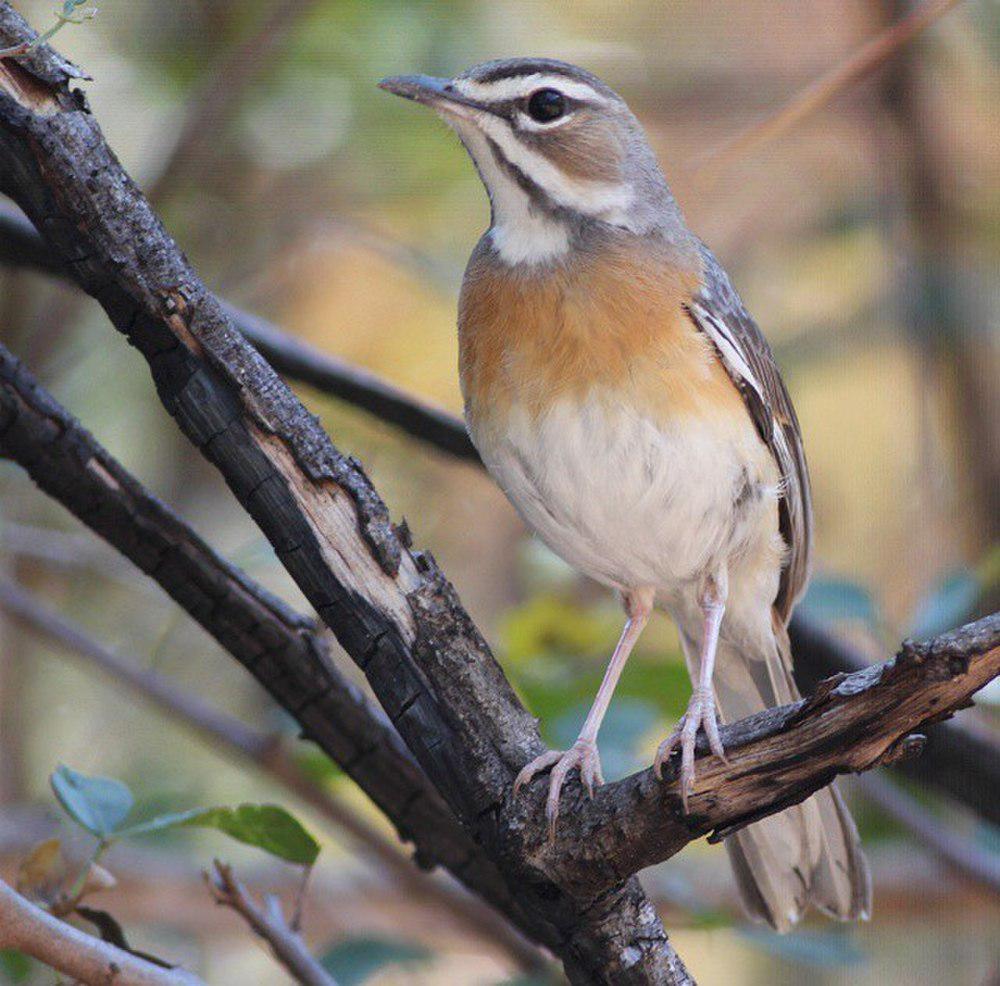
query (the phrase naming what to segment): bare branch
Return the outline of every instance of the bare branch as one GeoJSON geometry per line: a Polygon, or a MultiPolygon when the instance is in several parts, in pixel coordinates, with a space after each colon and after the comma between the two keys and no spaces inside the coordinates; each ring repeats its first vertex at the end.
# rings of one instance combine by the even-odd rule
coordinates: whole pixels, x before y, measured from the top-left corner
{"type": "Polygon", "coordinates": [[[961,0],[931,0],[867,42],[848,58],[802,90],[780,109],[763,120],[749,127],[691,166],[701,184],[710,186],[737,160],[761,146],[779,137],[822,108],[847,88],[882,65],[903,47],[956,6],[961,0]]]}
{"type": "Polygon", "coordinates": [[[4,882],[0,880],[0,948],[16,949],[82,983],[113,983],[117,986],[204,986],[203,981],[192,974],[176,968],[166,969],[83,932],[46,912],[17,893],[4,882]]]}
{"type": "Polygon", "coordinates": [[[938,820],[914,798],[882,776],[872,774],[858,778],[858,784],[865,795],[965,880],[983,889],[995,897],[1000,897],[1000,861],[995,853],[987,849],[980,849],[971,837],[963,838],[953,830],[954,820],[938,820]]]}
{"type": "MultiPolygon", "coordinates": [[[[892,770],[936,789],[960,802],[994,824],[1000,824],[1000,807],[995,792],[1000,789],[1000,749],[995,732],[971,716],[961,723],[952,721],[936,724],[926,729],[927,741],[921,756],[892,764],[892,770]]],[[[804,695],[815,690],[825,678],[842,673],[862,671],[870,666],[868,660],[850,645],[816,622],[798,614],[791,622],[790,633],[796,664],[796,678],[804,695]]]]}
{"type": "MultiPolygon", "coordinates": [[[[61,61],[42,48],[30,63],[31,99],[0,81],[0,188],[10,194],[150,365],[160,398],[190,440],[220,470],[236,496],[274,546],[287,570],[367,678],[391,720],[452,810],[497,863],[509,896],[506,911],[528,935],[553,947],[575,981],[686,983],[690,981],[647,897],[634,877],[616,883],[596,909],[575,899],[543,873],[526,866],[522,834],[508,828],[506,803],[516,769],[544,749],[534,721],[521,706],[484,642],[431,557],[412,552],[357,462],[338,452],[318,424],[239,333],[184,258],[108,146],[61,61]]],[[[6,3],[0,3],[0,39],[13,45],[24,39],[25,23],[6,3]]]]}
{"type": "MultiPolygon", "coordinates": [[[[440,862],[501,910],[509,909],[509,894],[499,874],[460,826],[401,743],[390,723],[335,667],[327,635],[311,620],[294,612],[214,552],[200,537],[146,490],[78,424],[6,349],[0,344],[0,453],[19,462],[39,485],[151,577],[254,676],[270,695],[300,722],[304,734],[344,769],[417,848],[419,862],[426,868],[440,862]]],[[[538,953],[477,900],[462,893],[429,887],[412,866],[406,884],[417,894],[433,893],[465,922],[493,939],[525,967],[539,964],[538,953]]]]}
{"type": "Polygon", "coordinates": [[[311,955],[300,937],[289,925],[285,918],[278,898],[273,895],[266,895],[262,907],[257,904],[243,885],[234,877],[230,866],[217,860],[214,863],[214,877],[206,873],[205,880],[216,902],[233,910],[242,917],[253,931],[268,943],[274,955],[296,981],[306,986],[336,986],[336,982],[311,955]]]}
{"type": "MultiPolygon", "coordinates": [[[[728,765],[710,756],[701,762],[688,816],[680,815],[676,778],[661,784],[649,770],[603,787],[590,802],[578,786],[561,822],[558,841],[553,845],[538,835],[533,853],[549,872],[558,866],[564,882],[574,880],[582,890],[598,890],[617,874],[634,871],[671,856],[692,840],[713,832],[710,842],[719,840],[751,822],[799,802],[842,773],[866,771],[918,751],[920,744],[910,735],[970,704],[973,694],[1000,674],[1000,614],[996,614],[924,643],[905,643],[894,661],[824,681],[812,696],[792,705],[768,710],[725,728],[723,738],[729,759],[728,765]]],[[[528,815],[539,810],[544,786],[536,783],[532,800],[523,809],[528,815]]]]}

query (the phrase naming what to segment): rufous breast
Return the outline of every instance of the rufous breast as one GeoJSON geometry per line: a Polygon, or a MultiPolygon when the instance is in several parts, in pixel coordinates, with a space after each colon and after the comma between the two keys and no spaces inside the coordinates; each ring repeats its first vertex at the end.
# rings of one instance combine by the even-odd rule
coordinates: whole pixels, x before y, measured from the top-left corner
{"type": "Polygon", "coordinates": [[[497,260],[484,240],[473,254],[466,273],[459,304],[460,373],[467,418],[473,431],[498,426],[514,406],[536,417],[557,402],[575,398],[582,401],[597,395],[626,400],[639,412],[657,422],[687,416],[709,419],[745,418],[743,403],[708,339],[695,327],[685,307],[700,285],[700,261],[695,257],[683,263],[667,247],[657,250],[644,241],[632,239],[592,251],[576,251],[572,260],[558,266],[510,268],[497,260]]]}

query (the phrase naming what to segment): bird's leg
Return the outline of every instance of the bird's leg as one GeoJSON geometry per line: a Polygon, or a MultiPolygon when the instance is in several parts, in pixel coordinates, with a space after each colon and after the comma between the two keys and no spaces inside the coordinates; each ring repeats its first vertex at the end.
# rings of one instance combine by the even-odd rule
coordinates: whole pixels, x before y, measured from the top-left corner
{"type": "Polygon", "coordinates": [[[661,743],[654,760],[654,769],[658,777],[662,777],[663,765],[677,746],[681,747],[680,793],[685,813],[688,809],[688,798],[693,788],[695,776],[694,762],[695,746],[698,729],[703,728],[712,752],[725,762],[725,754],[719,733],[713,675],[720,628],[725,609],[727,590],[727,574],[725,568],[705,578],[699,589],[698,600],[704,619],[697,683],[693,683],[693,691],[687,710],[673,733],[661,743]]]}
{"type": "Polygon", "coordinates": [[[552,766],[546,809],[550,835],[554,835],[558,815],[560,793],[568,773],[575,767],[579,768],[581,781],[592,798],[594,785],[604,784],[596,742],[598,732],[625,664],[652,611],[654,593],[652,589],[640,589],[626,594],[624,599],[627,617],[622,633],[607,667],[604,677],[579,735],[572,748],[566,751],[549,751],[527,764],[519,773],[514,784],[514,795],[538,773],[552,766]]]}

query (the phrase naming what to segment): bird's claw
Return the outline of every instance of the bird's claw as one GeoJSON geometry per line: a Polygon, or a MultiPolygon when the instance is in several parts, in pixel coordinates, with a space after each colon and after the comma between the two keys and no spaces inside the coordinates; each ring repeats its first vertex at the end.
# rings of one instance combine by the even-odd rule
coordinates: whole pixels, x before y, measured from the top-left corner
{"type": "Polygon", "coordinates": [[[677,747],[681,748],[680,792],[684,813],[688,814],[688,799],[693,790],[695,778],[694,760],[696,740],[699,727],[704,730],[711,752],[724,762],[728,763],[719,732],[715,698],[712,689],[695,688],[687,709],[674,732],[661,743],[654,759],[653,767],[658,778],[662,780],[663,766],[677,747]]]}
{"type": "Polygon", "coordinates": [[[581,782],[592,799],[594,794],[594,787],[604,783],[598,751],[595,742],[579,739],[568,751],[549,751],[530,762],[520,771],[514,783],[513,791],[515,795],[538,774],[551,767],[551,773],[545,811],[550,839],[554,838],[559,811],[559,801],[562,788],[569,773],[573,768],[578,768],[581,782]]]}

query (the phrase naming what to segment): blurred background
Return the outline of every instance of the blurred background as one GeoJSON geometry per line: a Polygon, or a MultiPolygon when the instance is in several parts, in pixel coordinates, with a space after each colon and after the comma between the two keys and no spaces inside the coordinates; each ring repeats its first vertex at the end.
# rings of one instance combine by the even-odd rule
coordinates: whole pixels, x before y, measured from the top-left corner
{"type": "MultiPolygon", "coordinates": [[[[62,31],[54,43],[93,77],[85,91],[108,139],[208,284],[230,301],[455,412],[459,410],[454,307],[466,257],[488,222],[488,200],[456,139],[434,118],[375,89],[379,77],[412,71],[449,76],[482,59],[524,54],[563,57],[596,71],[624,96],[644,124],[691,226],[713,247],[774,346],[800,415],[815,488],[818,569],[805,608],[881,660],[907,635],[929,635],[996,607],[1000,582],[1000,324],[1000,6],[992,0],[962,2],[886,65],[776,137],[730,154],[719,150],[911,9],[906,0],[640,0],[636,2],[386,2],[290,0],[102,2],[96,20],[62,31]]],[[[514,980],[511,958],[353,853],[337,829],[254,770],[228,758],[64,652],[0,617],[0,871],[8,879],[28,846],[51,829],[53,800],[45,779],[58,762],[128,781],[144,810],[270,799],[294,808],[325,843],[306,906],[305,934],[317,953],[333,952],[341,982],[485,984],[514,980]]],[[[439,559],[553,745],[572,742],[621,625],[617,603],[533,542],[491,480],[339,402],[299,387],[340,447],[359,456],[390,508],[439,559]]],[[[736,909],[723,851],[701,843],[643,876],[681,955],[705,985],[995,983],[1000,917],[997,898],[946,867],[865,792],[846,782],[875,871],[875,918],[860,928],[815,922],[785,939],[746,924],[736,909]]],[[[0,268],[0,337],[118,458],[217,547],[276,592],[305,608],[299,593],[214,472],[186,444],[155,398],[146,367],[88,298],[41,275],[0,268]]],[[[253,681],[165,597],[35,488],[16,466],[0,462],[0,566],[106,644],[262,731],[283,737],[321,784],[380,831],[388,828],[362,795],[323,758],[295,746],[292,728],[253,681]]],[[[223,849],[255,887],[291,888],[297,877],[203,834],[137,843],[108,858],[120,884],[106,899],[136,945],[186,962],[215,984],[287,981],[234,915],[211,905],[198,874],[223,849]]],[[[644,765],[685,706],[689,688],[670,621],[659,617],[627,669],[601,738],[605,773],[615,777],[644,765]]],[[[916,790],[926,816],[997,864],[1000,843],[995,828],[916,790]]],[[[8,957],[0,981],[52,982],[8,957]]],[[[962,717],[996,727],[996,691],[962,717]]],[[[45,0],[16,4],[37,29],[54,16],[45,0]]]]}

